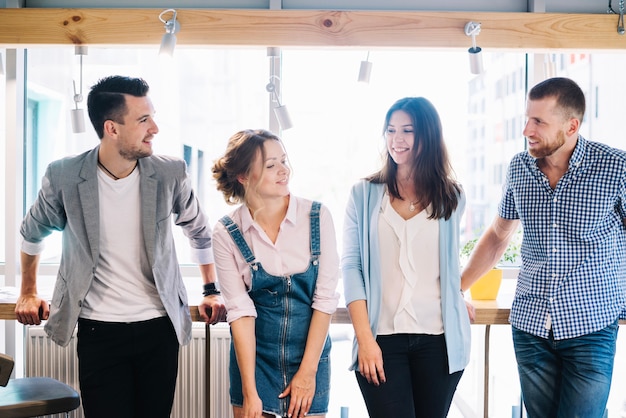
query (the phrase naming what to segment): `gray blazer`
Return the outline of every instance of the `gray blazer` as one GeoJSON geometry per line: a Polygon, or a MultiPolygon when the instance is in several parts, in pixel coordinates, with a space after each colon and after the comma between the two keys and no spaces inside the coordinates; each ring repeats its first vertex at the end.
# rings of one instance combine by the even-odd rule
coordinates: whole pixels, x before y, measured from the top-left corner
{"type": "MultiPolygon", "coordinates": [[[[80,155],[66,158],[51,163],[46,170],[39,195],[22,222],[20,232],[26,242],[39,243],[54,230],[63,231],[63,244],[61,261],[51,303],[50,316],[45,326],[46,331],[53,341],[64,346],[68,344],[78,319],[83,301],[91,285],[99,259],[99,206],[97,171],[98,147],[80,155]]],[[[176,255],[171,227],[171,216],[174,215],[174,222],[182,228],[194,249],[211,249],[211,232],[206,215],[201,210],[186,172],[186,166],[183,160],[161,156],[153,156],[139,159],[142,229],[148,258],[160,298],[175,329],[180,345],[189,342],[191,335],[191,320],[186,292],[176,255]]]]}

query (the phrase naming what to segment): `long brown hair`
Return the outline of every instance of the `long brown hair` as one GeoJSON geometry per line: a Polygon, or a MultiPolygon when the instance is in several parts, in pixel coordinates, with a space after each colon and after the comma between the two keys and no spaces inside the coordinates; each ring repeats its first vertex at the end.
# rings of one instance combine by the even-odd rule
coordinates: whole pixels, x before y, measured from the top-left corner
{"type": "MultiPolygon", "coordinates": [[[[457,208],[461,186],[453,179],[453,171],[449,161],[447,149],[443,138],[442,125],[437,111],[430,101],[422,97],[408,97],[396,101],[387,112],[383,129],[383,136],[385,136],[392,114],[397,111],[404,111],[411,119],[415,138],[412,151],[411,175],[420,204],[425,208],[431,205],[432,209],[429,219],[449,219],[453,211],[457,208]]],[[[387,150],[384,158],[383,167],[377,172],[366,178],[369,182],[386,184],[388,191],[394,198],[403,199],[399,191],[396,179],[397,165],[387,150]]]]}

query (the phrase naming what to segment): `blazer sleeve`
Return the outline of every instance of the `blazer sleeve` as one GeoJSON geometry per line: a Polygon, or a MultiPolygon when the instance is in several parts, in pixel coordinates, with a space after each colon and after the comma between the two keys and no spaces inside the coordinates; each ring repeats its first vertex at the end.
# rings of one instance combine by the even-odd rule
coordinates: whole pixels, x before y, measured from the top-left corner
{"type": "Polygon", "coordinates": [[[192,186],[191,180],[187,174],[186,169],[186,164],[182,160],[177,166],[177,189],[174,195],[174,203],[173,210],[175,215],[174,219],[174,223],[182,228],[185,235],[189,240],[192,251],[192,257],[194,261],[200,264],[209,264],[214,262],[214,257],[212,247],[212,233],[207,216],[202,209],[192,186]]]}
{"type": "Polygon", "coordinates": [[[60,231],[64,229],[67,223],[66,212],[61,197],[57,192],[53,181],[56,176],[54,166],[49,164],[44,175],[41,188],[35,201],[28,211],[21,224],[20,233],[26,242],[31,243],[39,244],[49,235],[55,230],[60,231]]]}

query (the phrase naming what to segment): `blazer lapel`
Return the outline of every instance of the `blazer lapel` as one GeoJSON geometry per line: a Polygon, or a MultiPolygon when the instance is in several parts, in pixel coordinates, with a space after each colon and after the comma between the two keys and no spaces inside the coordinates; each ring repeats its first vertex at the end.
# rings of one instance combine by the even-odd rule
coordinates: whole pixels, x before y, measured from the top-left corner
{"type": "Polygon", "coordinates": [[[79,175],[84,181],[78,184],[79,197],[83,215],[86,236],[89,243],[93,261],[97,262],[99,251],[99,203],[97,173],[97,159],[99,146],[91,151],[85,159],[79,175]]]}
{"type": "Polygon", "coordinates": [[[153,166],[147,158],[139,159],[140,179],[141,208],[142,220],[142,228],[146,250],[150,266],[154,266],[154,257],[156,241],[156,221],[157,199],[157,191],[158,181],[153,176],[155,172],[153,166]]]}

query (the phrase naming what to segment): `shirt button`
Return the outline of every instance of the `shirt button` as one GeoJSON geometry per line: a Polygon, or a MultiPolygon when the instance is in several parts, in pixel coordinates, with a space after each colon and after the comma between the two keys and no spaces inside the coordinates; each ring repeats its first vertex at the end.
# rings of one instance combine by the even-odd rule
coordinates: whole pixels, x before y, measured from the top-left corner
{"type": "Polygon", "coordinates": [[[557,223],[554,223],[553,226],[555,228],[559,227],[558,226],[557,223]]]}
{"type": "Polygon", "coordinates": [[[553,248],[553,252],[557,252],[559,250],[557,248],[553,248]]]}
{"type": "Polygon", "coordinates": [[[554,196],[553,202],[557,202],[557,198],[555,197],[554,196]]]}

